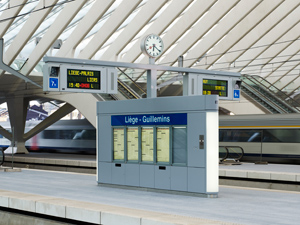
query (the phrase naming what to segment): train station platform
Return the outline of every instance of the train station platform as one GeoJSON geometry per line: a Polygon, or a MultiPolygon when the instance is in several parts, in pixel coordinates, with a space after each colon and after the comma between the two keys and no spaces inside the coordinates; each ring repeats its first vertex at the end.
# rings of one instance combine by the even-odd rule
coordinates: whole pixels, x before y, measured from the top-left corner
{"type": "Polygon", "coordinates": [[[97,224],[108,225],[179,225],[222,224],[226,225],[233,224],[279,224],[299,224],[299,212],[300,192],[280,191],[250,188],[232,187],[221,185],[218,198],[204,198],[193,196],[176,195],[163,193],[105,187],[97,185],[95,175],[27,169],[22,169],[22,172],[0,173],[1,178],[0,187],[0,207],[15,209],[52,216],[97,224]]]}
{"type": "MultiPolygon", "coordinates": [[[[228,165],[220,164],[219,169],[220,184],[224,185],[237,186],[262,188],[295,191],[300,191],[300,165],[272,164],[266,164],[243,163],[240,165],[228,165]]],[[[14,165],[17,167],[36,169],[44,169],[57,171],[76,172],[92,174],[96,174],[96,155],[59,154],[51,153],[29,153],[31,154],[14,155],[14,165]]],[[[11,166],[12,157],[10,155],[6,155],[6,166],[11,166]]]]}

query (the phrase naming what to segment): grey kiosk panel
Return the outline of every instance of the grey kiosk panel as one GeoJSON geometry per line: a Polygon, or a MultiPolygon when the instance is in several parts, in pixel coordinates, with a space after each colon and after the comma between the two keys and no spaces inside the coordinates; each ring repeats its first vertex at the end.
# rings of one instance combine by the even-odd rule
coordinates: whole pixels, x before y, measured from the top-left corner
{"type": "Polygon", "coordinates": [[[214,197],[218,195],[218,95],[208,96],[191,96],[167,97],[120,101],[114,102],[97,102],[97,117],[98,121],[97,130],[97,159],[98,163],[97,172],[97,182],[100,184],[123,186],[137,188],[157,189],[176,193],[193,194],[214,197]]]}

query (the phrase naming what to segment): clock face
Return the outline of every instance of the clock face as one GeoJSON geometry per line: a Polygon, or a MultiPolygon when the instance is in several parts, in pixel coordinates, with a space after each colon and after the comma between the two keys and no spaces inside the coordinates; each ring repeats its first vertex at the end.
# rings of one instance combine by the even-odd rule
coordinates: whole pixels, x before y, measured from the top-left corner
{"type": "Polygon", "coordinates": [[[162,39],[159,36],[152,34],[146,37],[143,44],[144,45],[143,48],[144,52],[149,55],[149,56],[154,58],[157,57],[162,54],[164,46],[163,43],[162,39]]]}

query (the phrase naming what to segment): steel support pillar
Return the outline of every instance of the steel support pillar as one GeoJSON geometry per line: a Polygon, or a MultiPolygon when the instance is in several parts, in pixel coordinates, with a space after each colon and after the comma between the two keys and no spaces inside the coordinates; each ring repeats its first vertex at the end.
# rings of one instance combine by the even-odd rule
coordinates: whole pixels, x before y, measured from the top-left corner
{"type": "Polygon", "coordinates": [[[147,98],[156,98],[157,96],[157,70],[147,70],[147,98]]]}
{"type": "Polygon", "coordinates": [[[31,138],[43,130],[59,120],[68,114],[75,110],[75,107],[67,103],[61,107],[56,111],[44,120],[29,131],[25,134],[24,135],[24,139],[27,140],[31,138]]]}
{"type": "Polygon", "coordinates": [[[7,101],[8,111],[10,120],[11,128],[13,128],[14,132],[12,139],[15,141],[16,153],[28,153],[27,149],[25,147],[25,141],[23,136],[25,128],[28,104],[29,104],[29,100],[25,98],[22,96],[17,96],[13,98],[9,98],[7,101]]]}

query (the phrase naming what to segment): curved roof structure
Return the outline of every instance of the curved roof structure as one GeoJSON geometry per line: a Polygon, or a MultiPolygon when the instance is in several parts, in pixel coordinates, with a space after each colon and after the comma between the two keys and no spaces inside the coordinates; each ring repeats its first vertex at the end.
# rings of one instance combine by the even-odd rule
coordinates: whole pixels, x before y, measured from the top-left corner
{"type": "MultiPolygon", "coordinates": [[[[4,62],[21,71],[25,75],[40,73],[39,64],[45,55],[62,57],[144,63],[148,63],[148,58],[141,53],[140,46],[140,41],[146,34],[155,33],[162,37],[165,47],[164,53],[156,60],[156,64],[171,65],[177,66],[177,60],[180,55],[184,57],[184,66],[198,68],[237,72],[244,74],[262,76],[282,90],[287,93],[297,95],[300,84],[300,38],[300,2],[296,0],[150,0],[2,0],[0,8],[0,31],[5,43],[4,62]],[[59,38],[62,42],[62,46],[53,45],[59,38]]],[[[128,74],[135,80],[140,82],[145,80],[145,72],[127,70],[128,74]]],[[[178,75],[177,74],[158,74],[160,84],[178,75]]]]}

